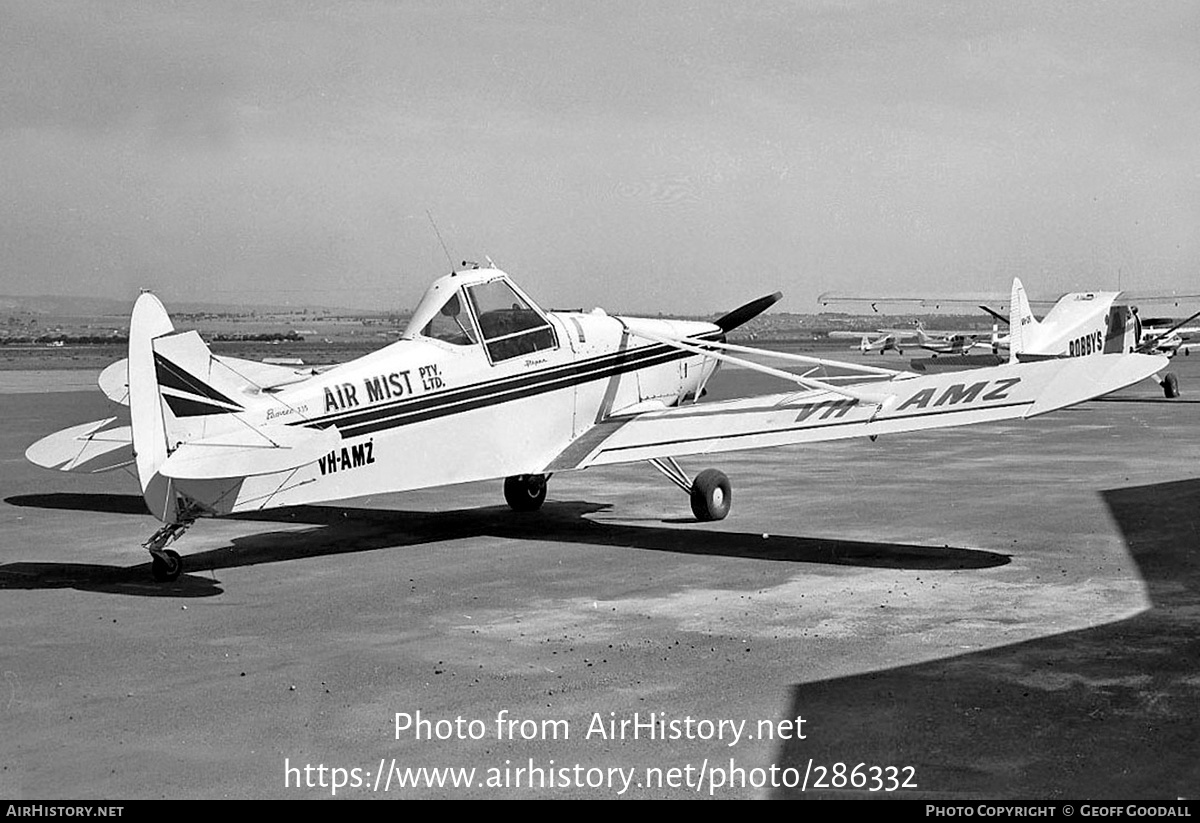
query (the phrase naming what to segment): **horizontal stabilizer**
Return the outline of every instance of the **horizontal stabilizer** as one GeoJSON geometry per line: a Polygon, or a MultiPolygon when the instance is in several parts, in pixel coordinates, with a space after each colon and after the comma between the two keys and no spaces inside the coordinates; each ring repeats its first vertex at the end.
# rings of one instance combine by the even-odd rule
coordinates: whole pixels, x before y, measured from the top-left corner
{"type": "Polygon", "coordinates": [[[26,459],[39,466],[60,471],[80,473],[96,473],[108,471],[132,464],[134,459],[131,428],[127,425],[114,425],[118,418],[107,418],[62,430],[39,440],[28,448],[25,453],[26,459]]]}
{"type": "Polygon", "coordinates": [[[270,426],[255,428],[247,426],[243,429],[182,444],[171,454],[159,469],[159,474],[169,478],[188,480],[241,477],[276,473],[301,467],[314,462],[341,446],[341,436],[336,428],[318,429],[288,426],[270,426]]]}
{"type": "MultiPolygon", "coordinates": [[[[281,365],[218,355],[212,355],[213,361],[227,372],[237,376],[264,392],[272,392],[284,387],[304,381],[329,367],[317,367],[281,365]]],[[[98,380],[99,387],[108,398],[119,404],[128,405],[128,361],[123,359],[109,365],[101,373],[98,380]]]]}
{"type": "Polygon", "coordinates": [[[111,364],[102,371],[98,379],[98,384],[103,393],[111,400],[119,404],[129,406],[128,369],[128,359],[122,359],[111,364]]]}

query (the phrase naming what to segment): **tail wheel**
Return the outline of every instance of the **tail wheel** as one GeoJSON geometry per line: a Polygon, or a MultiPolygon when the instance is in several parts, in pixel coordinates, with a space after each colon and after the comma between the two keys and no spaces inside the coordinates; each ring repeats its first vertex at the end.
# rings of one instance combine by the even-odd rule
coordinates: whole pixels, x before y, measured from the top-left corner
{"type": "Polygon", "coordinates": [[[706,469],[695,477],[690,493],[691,508],[697,520],[704,522],[722,520],[728,515],[732,501],[731,484],[725,474],[715,469],[706,469]]]}
{"type": "Polygon", "coordinates": [[[1161,384],[1166,398],[1176,398],[1180,396],[1179,382],[1176,374],[1172,372],[1168,372],[1164,376],[1161,384]]]}
{"type": "Polygon", "coordinates": [[[183,564],[181,556],[173,550],[168,549],[152,556],[152,574],[155,580],[161,582],[170,582],[176,580],[180,575],[183,569],[183,564]]]}
{"type": "Polygon", "coordinates": [[[514,511],[523,512],[535,511],[541,507],[545,500],[547,492],[547,476],[539,474],[513,476],[506,478],[504,485],[504,493],[507,503],[514,511]]]}

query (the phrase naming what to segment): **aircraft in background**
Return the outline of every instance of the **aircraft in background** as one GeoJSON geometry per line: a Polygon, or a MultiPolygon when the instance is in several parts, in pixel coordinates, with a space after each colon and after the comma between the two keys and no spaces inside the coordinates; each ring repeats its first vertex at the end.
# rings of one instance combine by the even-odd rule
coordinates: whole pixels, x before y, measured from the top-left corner
{"type": "Polygon", "coordinates": [[[1194,315],[1181,323],[1169,318],[1149,318],[1140,320],[1142,333],[1139,349],[1147,353],[1166,354],[1171,357],[1180,352],[1187,356],[1193,348],[1200,348],[1200,326],[1187,327],[1185,324],[1197,316],[1194,315]]]}
{"type": "Polygon", "coordinates": [[[888,351],[895,351],[902,356],[906,341],[912,341],[913,346],[939,354],[955,354],[962,355],[977,347],[993,350],[992,344],[981,340],[985,335],[967,332],[935,331],[926,331],[921,320],[915,320],[912,329],[880,329],[875,334],[847,331],[830,331],[828,337],[835,339],[860,337],[859,350],[863,355],[877,350],[881,355],[888,351]]]}
{"type": "MultiPolygon", "coordinates": [[[[1117,302],[1122,292],[1083,292],[1064,295],[1039,322],[1033,314],[1019,278],[1014,278],[1010,300],[1009,335],[997,339],[997,347],[1008,348],[1010,361],[1024,362],[1041,359],[1137,352],[1173,355],[1182,343],[1181,328],[1200,314],[1194,314],[1182,322],[1157,333],[1146,329],[1140,319],[1137,307],[1117,302]]],[[[1155,378],[1168,399],[1180,396],[1178,377],[1171,371],[1155,378]]],[[[981,306],[987,312],[998,318],[998,313],[981,306]]]]}
{"type": "Polygon", "coordinates": [[[876,351],[882,355],[889,351],[895,351],[902,356],[903,352],[900,334],[884,331],[873,336],[869,333],[864,333],[848,331],[834,331],[829,333],[829,337],[834,339],[845,338],[861,338],[857,350],[864,355],[876,351]]]}
{"type": "Polygon", "coordinates": [[[990,351],[994,351],[995,341],[988,342],[982,339],[986,335],[969,332],[939,332],[926,331],[922,321],[916,320],[914,324],[918,345],[923,349],[939,354],[965,355],[973,349],[980,348],[990,351]]]}
{"type": "MultiPolygon", "coordinates": [[[[1182,323],[1156,334],[1149,332],[1139,320],[1137,308],[1125,302],[1117,302],[1123,292],[1115,291],[1076,292],[1064,295],[1052,303],[1040,321],[1033,313],[1032,306],[1046,301],[1030,301],[1019,278],[1014,278],[1008,302],[1008,316],[986,305],[976,305],[1010,330],[1005,334],[994,331],[991,346],[997,354],[1006,353],[1010,362],[1019,362],[1131,352],[1173,354],[1183,342],[1181,333],[1199,330],[1181,328],[1200,314],[1194,314],[1182,323]],[[1180,335],[1179,344],[1173,335],[1180,335]]],[[[823,305],[842,302],[870,304],[875,311],[880,303],[899,303],[906,300],[928,308],[941,308],[960,305],[959,299],[850,297],[825,294],[819,298],[823,305]]],[[[1178,378],[1173,372],[1154,377],[1168,399],[1179,396],[1178,378]]],[[[1151,302],[1188,299],[1183,297],[1160,298],[1146,297],[1151,302]]]]}
{"type": "Polygon", "coordinates": [[[646,460],[688,495],[697,520],[721,520],[731,510],[731,485],[723,472],[708,468],[692,478],[676,463],[675,457],[862,437],[1037,416],[1122,388],[1163,368],[1166,358],[1141,354],[1003,365],[981,370],[929,376],[730,345],[725,335],[778,301],[779,293],[753,301],[711,323],[612,316],[599,309],[587,313],[543,311],[499,268],[465,265],[431,284],[399,340],[363,357],[311,375],[297,369],[215,357],[196,331],[176,332],[159,299],[147,292],[138,296],[131,317],[127,359],[107,372],[102,387],[115,401],[128,403],[128,423],[116,416],[59,431],[29,446],[25,455],[34,464],[63,471],[91,473],[126,468],[136,475],[149,512],[164,524],[144,543],[155,579],[168,582],[180,576],[185,560],[169,547],[198,519],[503,477],[504,496],[512,509],[526,513],[542,506],[553,473],[646,460]],[[792,383],[787,393],[697,404],[719,363],[733,363],[792,383]],[[777,359],[800,373],[747,360],[746,354],[777,359]]]}

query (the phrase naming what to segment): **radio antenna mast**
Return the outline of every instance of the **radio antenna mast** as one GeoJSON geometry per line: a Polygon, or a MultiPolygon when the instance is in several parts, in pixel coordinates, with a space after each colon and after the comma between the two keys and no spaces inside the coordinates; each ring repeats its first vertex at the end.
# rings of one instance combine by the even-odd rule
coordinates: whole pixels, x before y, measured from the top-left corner
{"type": "Polygon", "coordinates": [[[428,209],[427,211],[427,216],[430,221],[438,240],[449,263],[451,272],[454,272],[454,264],[434,219],[428,209]]]}

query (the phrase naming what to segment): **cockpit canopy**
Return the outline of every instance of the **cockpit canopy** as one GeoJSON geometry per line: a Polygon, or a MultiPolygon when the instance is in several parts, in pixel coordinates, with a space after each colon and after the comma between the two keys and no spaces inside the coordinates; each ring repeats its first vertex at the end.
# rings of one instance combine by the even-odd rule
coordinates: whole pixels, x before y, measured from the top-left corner
{"type": "Polygon", "coordinates": [[[505,274],[497,269],[477,269],[447,275],[432,284],[414,314],[403,337],[433,339],[456,346],[483,345],[491,362],[497,363],[519,356],[557,347],[558,343],[553,327],[535,304],[517,290],[505,274]]]}

